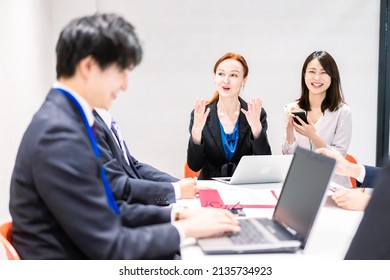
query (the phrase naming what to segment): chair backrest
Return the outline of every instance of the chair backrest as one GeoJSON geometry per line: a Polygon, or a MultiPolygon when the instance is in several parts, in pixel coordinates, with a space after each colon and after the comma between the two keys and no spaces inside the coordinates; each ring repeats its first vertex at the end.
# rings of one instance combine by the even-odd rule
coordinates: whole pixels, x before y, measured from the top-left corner
{"type": "Polygon", "coordinates": [[[184,178],[191,178],[198,177],[200,173],[200,171],[194,171],[190,169],[187,163],[187,161],[184,166],[184,178]]]}
{"type": "Polygon", "coordinates": [[[3,245],[5,249],[7,256],[9,260],[20,260],[20,256],[19,255],[13,246],[11,242],[12,225],[12,221],[9,221],[0,225],[0,241],[3,245]]]}
{"type": "MultiPolygon", "coordinates": [[[[357,165],[357,161],[355,157],[349,154],[347,154],[345,158],[347,158],[345,159],[352,163],[356,163],[357,165]]],[[[352,183],[352,188],[357,188],[357,186],[356,179],[352,177],[350,177],[351,185],[352,183]]]]}

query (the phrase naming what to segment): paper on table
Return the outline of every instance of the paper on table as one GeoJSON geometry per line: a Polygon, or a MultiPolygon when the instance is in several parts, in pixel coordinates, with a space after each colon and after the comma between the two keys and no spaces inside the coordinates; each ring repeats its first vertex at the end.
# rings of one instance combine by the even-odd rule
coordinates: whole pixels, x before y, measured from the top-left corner
{"type": "Polygon", "coordinates": [[[253,190],[255,189],[228,189],[224,190],[218,190],[224,204],[229,205],[234,205],[238,203],[242,205],[276,205],[277,201],[277,198],[279,194],[279,190],[259,189],[253,190]]]}
{"type": "Polygon", "coordinates": [[[346,188],[332,181],[330,182],[329,182],[328,186],[327,195],[333,195],[336,190],[339,189],[346,189],[346,188]]]}
{"type": "Polygon", "coordinates": [[[331,181],[328,186],[329,188],[340,189],[347,189],[343,186],[342,186],[339,184],[333,181],[331,181]]]}

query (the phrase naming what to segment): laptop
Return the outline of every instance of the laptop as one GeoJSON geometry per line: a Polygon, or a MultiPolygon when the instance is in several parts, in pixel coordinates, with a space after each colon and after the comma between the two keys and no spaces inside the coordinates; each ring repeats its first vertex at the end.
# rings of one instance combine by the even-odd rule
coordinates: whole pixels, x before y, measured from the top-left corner
{"type": "Polygon", "coordinates": [[[244,218],[240,219],[241,231],[238,233],[229,233],[218,237],[198,239],[197,243],[205,254],[223,254],[264,253],[281,253],[288,252],[293,253],[300,249],[304,249],[319,209],[324,202],[325,193],[334,169],[335,164],[335,160],[302,148],[297,147],[285,180],[283,184],[282,190],[273,214],[272,218],[244,218]]]}
{"type": "Polygon", "coordinates": [[[212,179],[225,183],[233,185],[244,184],[271,183],[275,183],[284,181],[292,159],[294,155],[248,155],[242,157],[239,162],[232,176],[233,177],[213,177],[212,179]]]}

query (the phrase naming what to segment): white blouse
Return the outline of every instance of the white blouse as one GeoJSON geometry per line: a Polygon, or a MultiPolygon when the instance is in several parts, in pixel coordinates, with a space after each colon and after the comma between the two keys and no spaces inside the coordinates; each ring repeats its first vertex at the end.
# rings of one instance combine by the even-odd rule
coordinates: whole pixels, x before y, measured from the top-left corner
{"type": "MultiPolygon", "coordinates": [[[[326,109],[320,118],[314,125],[318,134],[327,144],[326,148],[330,149],[339,153],[344,156],[346,156],[351,141],[352,125],[351,111],[349,106],[345,104],[342,104],[337,111],[331,112],[326,109]]],[[[315,145],[309,138],[298,133],[294,129],[295,142],[291,145],[288,144],[286,137],[286,129],[288,121],[288,114],[293,106],[299,109],[297,102],[287,104],[285,107],[284,124],[284,129],[282,145],[282,154],[293,154],[298,144],[301,147],[314,151],[318,148],[315,145]]],[[[344,177],[345,179],[339,178],[335,181],[344,186],[350,187],[349,178],[337,175],[334,177],[344,177]]]]}

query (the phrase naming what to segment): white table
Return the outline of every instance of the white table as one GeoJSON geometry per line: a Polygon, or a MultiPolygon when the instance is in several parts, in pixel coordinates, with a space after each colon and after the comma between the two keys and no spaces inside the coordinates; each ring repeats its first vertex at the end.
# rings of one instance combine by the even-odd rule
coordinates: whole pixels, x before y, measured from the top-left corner
{"type": "MultiPolygon", "coordinates": [[[[363,215],[363,211],[352,211],[341,209],[335,205],[329,196],[330,192],[320,210],[312,230],[304,251],[299,251],[294,254],[250,254],[240,255],[240,258],[278,258],[282,257],[293,258],[306,257],[315,258],[325,258],[338,260],[343,259],[363,215]]],[[[249,191],[252,192],[261,191],[267,189],[281,189],[282,183],[270,184],[263,184],[241,185],[232,186],[212,180],[208,181],[198,181],[198,185],[217,189],[221,195],[226,190],[233,194],[232,187],[241,192],[249,191]]],[[[205,255],[202,251],[196,244],[196,240],[188,238],[181,250],[182,258],[186,260],[208,258],[230,258],[237,257],[237,255],[205,255]]],[[[246,208],[244,210],[248,217],[271,217],[273,213],[274,209],[258,208],[246,208]]],[[[190,207],[201,207],[199,199],[189,199],[185,200],[179,200],[178,203],[190,207]]]]}

